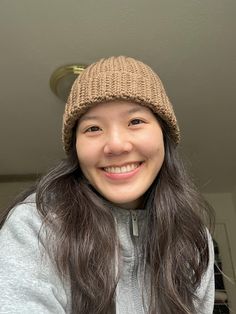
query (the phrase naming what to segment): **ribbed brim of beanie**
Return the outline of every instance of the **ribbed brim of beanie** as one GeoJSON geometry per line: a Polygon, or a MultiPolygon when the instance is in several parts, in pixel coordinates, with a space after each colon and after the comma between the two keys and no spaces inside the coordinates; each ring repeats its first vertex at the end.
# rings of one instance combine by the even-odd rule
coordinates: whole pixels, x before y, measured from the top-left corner
{"type": "Polygon", "coordinates": [[[83,113],[96,104],[120,99],[123,100],[132,101],[145,106],[149,108],[166,122],[169,128],[174,143],[178,144],[180,137],[180,133],[177,121],[171,104],[159,76],[148,66],[142,62],[132,58],[123,56],[111,57],[107,59],[102,59],[97,62],[90,65],[80,74],[73,84],[65,109],[63,120],[62,138],[65,152],[68,154],[72,147],[72,136],[76,123],[83,113]]]}

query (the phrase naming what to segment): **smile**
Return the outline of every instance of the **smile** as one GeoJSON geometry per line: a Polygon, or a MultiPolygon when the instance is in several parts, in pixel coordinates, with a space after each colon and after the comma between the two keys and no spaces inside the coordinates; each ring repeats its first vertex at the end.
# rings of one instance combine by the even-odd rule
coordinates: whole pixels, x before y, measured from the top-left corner
{"type": "Polygon", "coordinates": [[[121,167],[115,166],[107,167],[103,168],[104,171],[108,173],[112,173],[116,174],[123,173],[127,173],[131,172],[140,166],[141,163],[139,162],[135,162],[137,163],[126,164],[128,165],[122,166],[121,167]]]}

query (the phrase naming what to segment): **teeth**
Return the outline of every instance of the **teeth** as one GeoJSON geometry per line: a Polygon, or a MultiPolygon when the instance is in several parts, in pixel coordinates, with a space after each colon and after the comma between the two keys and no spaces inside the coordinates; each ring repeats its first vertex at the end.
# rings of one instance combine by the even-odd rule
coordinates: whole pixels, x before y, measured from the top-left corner
{"type": "Polygon", "coordinates": [[[106,167],[103,169],[107,172],[112,173],[125,173],[130,172],[137,168],[139,165],[139,163],[133,163],[135,164],[130,164],[125,166],[119,167],[106,167]]]}

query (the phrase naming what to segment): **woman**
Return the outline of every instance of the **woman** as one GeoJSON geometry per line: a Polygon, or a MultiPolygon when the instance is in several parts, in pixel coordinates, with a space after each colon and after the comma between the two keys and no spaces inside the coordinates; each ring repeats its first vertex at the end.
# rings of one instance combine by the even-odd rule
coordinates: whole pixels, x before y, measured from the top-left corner
{"type": "Polygon", "coordinates": [[[2,220],[2,227],[0,235],[0,276],[1,280],[0,313],[117,313],[121,314],[136,313],[164,314],[171,313],[212,313],[214,297],[214,255],[212,241],[208,231],[205,217],[210,218],[209,207],[197,192],[186,174],[183,166],[178,157],[176,147],[180,138],[179,129],[174,112],[159,77],[145,64],[132,58],[120,56],[101,60],[89,66],[75,81],[68,99],[63,120],[63,142],[67,157],[38,182],[36,186],[18,199],[7,218],[2,220]]]}

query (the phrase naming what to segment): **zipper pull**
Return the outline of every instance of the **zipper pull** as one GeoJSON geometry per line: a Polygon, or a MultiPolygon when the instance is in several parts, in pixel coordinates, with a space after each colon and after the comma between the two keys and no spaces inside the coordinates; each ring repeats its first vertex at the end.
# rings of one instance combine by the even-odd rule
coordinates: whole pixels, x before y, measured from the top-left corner
{"type": "Polygon", "coordinates": [[[138,224],[138,220],[137,213],[135,211],[131,210],[131,214],[132,226],[133,236],[138,237],[139,235],[138,224]]]}

